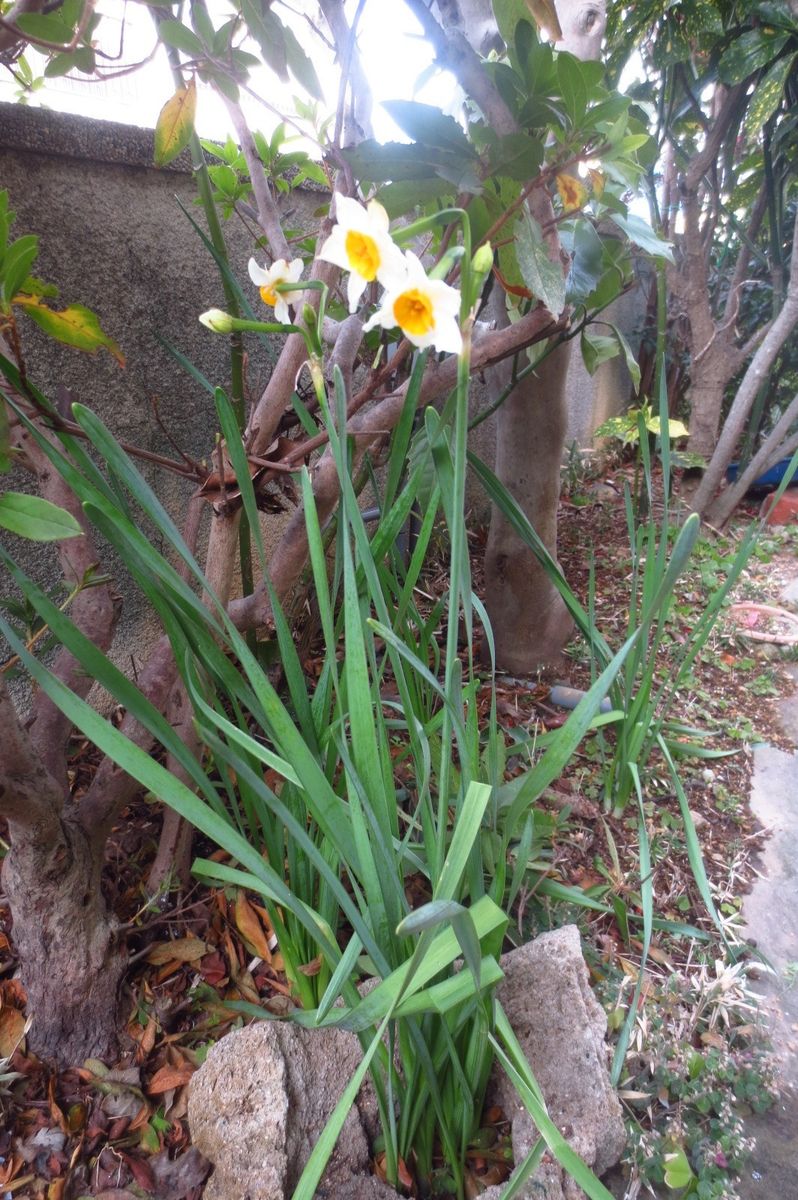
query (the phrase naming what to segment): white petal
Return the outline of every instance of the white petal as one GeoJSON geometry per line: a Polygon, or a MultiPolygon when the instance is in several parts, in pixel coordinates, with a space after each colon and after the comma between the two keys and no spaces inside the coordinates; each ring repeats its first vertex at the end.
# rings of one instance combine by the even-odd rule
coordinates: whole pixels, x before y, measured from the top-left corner
{"type": "Polygon", "coordinates": [[[438,352],[449,352],[458,355],[462,350],[462,336],[457,322],[453,319],[447,319],[436,321],[436,326],[434,330],[432,343],[438,352]]]}
{"type": "Polygon", "coordinates": [[[367,281],[360,275],[352,271],[349,275],[347,283],[347,297],[349,305],[349,312],[354,313],[357,309],[360,298],[367,286],[367,281]]]}
{"type": "Polygon", "coordinates": [[[401,291],[407,286],[409,277],[408,270],[404,255],[391,239],[380,239],[379,246],[381,260],[376,275],[379,282],[387,289],[397,292],[401,291]]]}
{"type": "Polygon", "coordinates": [[[366,209],[369,219],[377,229],[387,233],[389,229],[390,221],[386,209],[376,200],[371,200],[368,204],[366,209]]]}
{"type": "Polygon", "coordinates": [[[392,312],[384,302],[383,306],[376,311],[369,319],[364,326],[364,332],[368,332],[379,325],[384,328],[392,328],[396,325],[392,312]]]}
{"type": "Polygon", "coordinates": [[[349,265],[345,244],[345,229],[340,225],[336,225],[317,253],[319,258],[343,269],[348,269],[349,265]]]}
{"type": "Polygon", "coordinates": [[[248,269],[251,280],[257,286],[268,286],[271,281],[268,271],[258,265],[254,257],[250,257],[248,265],[248,269]]]}
{"type": "Polygon", "coordinates": [[[274,315],[277,322],[285,324],[291,323],[291,316],[286,298],[282,295],[278,293],[276,296],[276,302],[274,306],[274,315]]]}
{"type": "Polygon", "coordinates": [[[346,228],[367,229],[369,224],[368,213],[358,201],[340,194],[336,194],[336,220],[346,228]]]}

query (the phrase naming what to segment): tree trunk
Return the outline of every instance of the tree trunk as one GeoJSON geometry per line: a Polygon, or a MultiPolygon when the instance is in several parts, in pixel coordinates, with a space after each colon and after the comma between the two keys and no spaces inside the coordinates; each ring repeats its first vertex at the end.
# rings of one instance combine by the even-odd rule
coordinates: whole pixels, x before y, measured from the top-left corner
{"type": "MultiPolygon", "coordinates": [[[[552,555],[556,555],[560,465],[567,427],[566,379],[571,344],[564,344],[545,359],[537,371],[518,384],[498,411],[496,434],[496,474],[519,504],[552,555]]],[[[541,666],[556,664],[574,626],[562,599],[531,549],[522,543],[502,513],[494,505],[485,556],[486,606],[491,618],[498,666],[517,674],[531,673],[541,666]]],[[[513,365],[507,361],[488,373],[490,392],[497,395],[508,385],[513,365]]]]}
{"type": "Polygon", "coordinates": [[[717,444],[722,405],[727,378],[709,378],[703,379],[699,376],[690,387],[690,411],[688,451],[699,454],[709,461],[717,444]]]}
{"type": "Polygon", "coordinates": [[[115,923],[108,913],[100,887],[101,853],[79,826],[64,818],[59,824],[55,839],[36,828],[12,829],[12,847],[3,867],[3,885],[14,917],[13,935],[33,1022],[29,1034],[29,1046],[40,1058],[63,1068],[80,1064],[88,1057],[114,1059],[118,1049],[119,991],[126,961],[115,923]]]}
{"type": "MultiPolygon", "coordinates": [[[[567,429],[567,405],[566,386],[570,347],[562,346],[547,358],[538,370],[514,389],[497,413],[496,474],[516,499],[552,556],[556,557],[560,471],[567,429]]],[[[556,663],[574,627],[560,595],[531,550],[523,544],[494,505],[485,560],[486,602],[496,644],[497,665],[515,673],[530,673],[542,666],[556,663]]],[[[563,35],[556,47],[586,59],[598,59],[606,20],[604,2],[587,5],[581,0],[557,0],[556,7],[563,35]]],[[[511,366],[504,364],[489,374],[490,392],[496,398],[509,382],[511,366]]],[[[559,257],[559,243],[556,239],[550,247],[550,257],[559,257]]],[[[499,293],[497,302],[503,305],[504,295],[499,293]]],[[[507,323],[503,311],[498,324],[507,323]]]]}

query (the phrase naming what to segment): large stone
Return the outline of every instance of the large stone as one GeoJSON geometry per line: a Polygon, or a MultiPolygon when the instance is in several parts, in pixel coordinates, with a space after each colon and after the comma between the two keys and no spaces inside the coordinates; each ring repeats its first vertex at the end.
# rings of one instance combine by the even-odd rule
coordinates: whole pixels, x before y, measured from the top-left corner
{"type": "MultiPolygon", "coordinates": [[[[262,1021],[228,1035],[213,1048],[191,1084],[188,1111],[193,1143],[216,1167],[204,1193],[204,1200],[280,1200],[291,1195],[303,1169],[346,1084],[356,1070],[363,1053],[355,1036],[339,1030],[309,1031],[287,1023],[262,1021]]],[[[365,1200],[366,1194],[380,1200],[379,1193],[354,1189],[353,1175],[368,1175],[369,1147],[356,1107],[347,1117],[335,1151],[316,1194],[320,1197],[348,1196],[350,1200],[365,1200]]]]}
{"type": "MultiPolygon", "coordinates": [[[[194,1145],[216,1165],[204,1200],[283,1200],[289,1197],[328,1118],[362,1055],[356,1037],[338,1030],[311,1031],[287,1024],[263,1022],[229,1035],[214,1047],[191,1083],[188,1114],[194,1145]]],[[[566,926],[502,957],[505,975],[497,994],[539,1081],[551,1118],[587,1164],[600,1175],[616,1162],[624,1146],[624,1133],[619,1102],[609,1082],[605,1014],[591,993],[577,927],[566,926]]],[[[316,1196],[339,1200],[388,1200],[394,1192],[369,1173],[370,1157],[367,1133],[374,1134],[373,1091],[367,1087],[348,1118],[316,1196]]],[[[535,1129],[506,1077],[497,1068],[491,1083],[490,1102],[499,1103],[512,1122],[512,1139],[516,1162],[520,1162],[536,1140],[535,1129]]],[[[520,1195],[535,1200],[580,1200],[583,1194],[548,1155],[520,1195]]],[[[503,1187],[486,1191],[484,1200],[499,1200],[503,1187]]]]}
{"type": "MultiPolygon", "coordinates": [[[[621,1106],[608,1078],[607,1017],[591,992],[577,928],[573,924],[545,934],[502,957],[501,963],[506,975],[496,992],[544,1095],[549,1115],[568,1141],[593,1171],[600,1176],[619,1160],[625,1140],[621,1106]]],[[[492,1100],[501,1106],[512,1122],[512,1142],[516,1163],[520,1163],[537,1139],[536,1130],[507,1077],[497,1069],[491,1084],[492,1100]]],[[[548,1157],[520,1195],[538,1200],[576,1200],[584,1194],[548,1157]]],[[[497,1200],[502,1189],[491,1190],[485,1194],[486,1200],[497,1200]]]]}

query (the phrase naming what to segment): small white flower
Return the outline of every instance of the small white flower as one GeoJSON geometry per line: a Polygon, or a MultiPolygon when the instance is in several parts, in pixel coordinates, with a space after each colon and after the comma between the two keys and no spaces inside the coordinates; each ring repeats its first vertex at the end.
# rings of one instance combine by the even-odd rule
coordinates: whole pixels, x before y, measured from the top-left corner
{"type": "Polygon", "coordinates": [[[380,324],[384,329],[400,328],[405,337],[418,348],[423,349],[431,346],[440,352],[461,353],[462,337],[459,326],[460,296],[458,291],[441,280],[430,280],[417,256],[408,250],[404,257],[404,273],[393,277],[383,295],[380,307],[364,327],[365,332],[380,324]]]}
{"type": "Polygon", "coordinates": [[[276,285],[284,283],[296,283],[300,279],[303,268],[302,258],[295,258],[290,264],[284,259],[277,259],[268,270],[260,267],[254,258],[250,258],[248,266],[250,278],[259,288],[261,299],[266,304],[274,307],[276,321],[285,324],[290,323],[291,319],[287,299],[275,290],[276,285]]]}
{"type": "Polygon", "coordinates": [[[404,267],[402,253],[390,236],[388,216],[383,206],[372,200],[366,208],[356,200],[337,194],[335,200],[336,225],[317,254],[320,258],[348,271],[347,296],[350,312],[355,312],[361,296],[367,285],[376,279],[385,286],[389,286],[389,278],[404,267]]]}

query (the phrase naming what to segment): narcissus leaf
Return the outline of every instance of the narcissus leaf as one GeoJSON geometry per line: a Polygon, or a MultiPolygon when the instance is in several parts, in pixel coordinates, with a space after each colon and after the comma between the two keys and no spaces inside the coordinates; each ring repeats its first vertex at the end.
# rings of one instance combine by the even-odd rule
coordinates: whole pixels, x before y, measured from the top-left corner
{"type": "Polygon", "coordinates": [[[14,297],[13,303],[23,308],[24,312],[53,338],[87,353],[95,353],[104,346],[116,359],[121,367],[125,365],[125,358],[117,343],[102,330],[97,315],[89,309],[81,305],[72,305],[62,311],[56,311],[43,304],[38,297],[21,294],[14,297]]]}
{"type": "Polygon", "coordinates": [[[162,108],[156,124],[154,140],[154,162],[156,166],[161,167],[174,160],[188,144],[194,129],[196,106],[196,85],[193,77],[186,86],[180,87],[162,108]]]}

